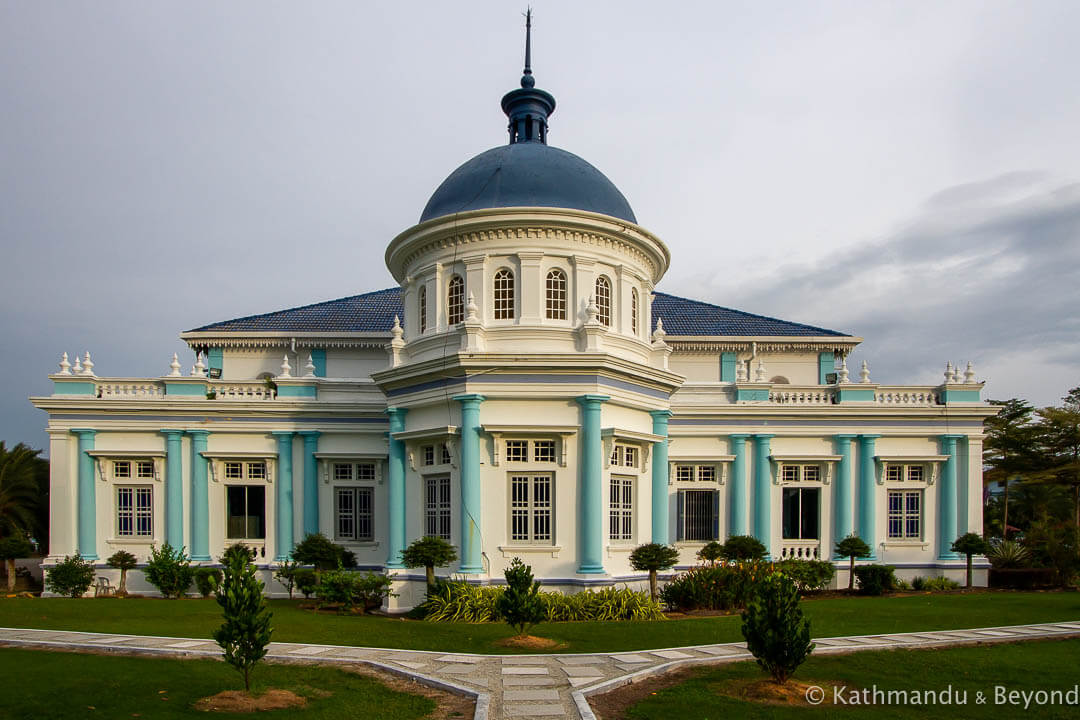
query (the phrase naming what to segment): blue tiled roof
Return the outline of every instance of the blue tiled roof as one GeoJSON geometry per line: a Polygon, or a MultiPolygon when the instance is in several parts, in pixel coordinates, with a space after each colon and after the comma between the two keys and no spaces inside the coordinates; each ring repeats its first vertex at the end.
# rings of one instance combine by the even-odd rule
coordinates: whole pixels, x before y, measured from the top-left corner
{"type": "MultiPolygon", "coordinates": [[[[300,333],[337,332],[390,332],[395,314],[404,321],[400,287],[377,291],[280,311],[234,319],[199,327],[189,332],[296,332],[300,333]]],[[[653,305],[653,318],[662,318],[665,330],[669,335],[710,336],[824,336],[848,337],[845,333],[753,314],[657,292],[653,305]]]]}
{"type": "Polygon", "coordinates": [[[224,321],[196,328],[190,332],[222,331],[227,332],[274,332],[293,331],[301,333],[314,332],[389,332],[393,325],[393,317],[398,314],[404,326],[400,289],[396,287],[299,307],[224,321]]]}
{"type": "Polygon", "coordinates": [[[846,333],[744,312],[663,293],[656,291],[652,307],[655,328],[655,319],[659,317],[663,322],[665,331],[668,335],[703,336],[823,336],[850,337],[846,333]]]}

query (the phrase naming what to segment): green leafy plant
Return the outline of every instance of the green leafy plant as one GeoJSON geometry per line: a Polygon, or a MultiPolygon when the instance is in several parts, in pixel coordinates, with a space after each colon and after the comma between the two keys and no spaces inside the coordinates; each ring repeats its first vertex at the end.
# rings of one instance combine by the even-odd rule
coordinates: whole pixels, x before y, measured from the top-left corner
{"type": "Polygon", "coordinates": [[[855,575],[858,581],[860,595],[880,596],[895,589],[894,567],[877,564],[869,564],[855,568],[855,575]]]}
{"type": "Polygon", "coordinates": [[[222,555],[219,559],[220,563],[224,566],[229,566],[235,557],[241,557],[246,562],[254,563],[256,558],[256,550],[241,542],[236,542],[226,547],[222,555]]]}
{"type": "Polygon", "coordinates": [[[128,551],[119,550],[107,559],[106,563],[109,567],[120,570],[120,581],[118,591],[118,595],[127,595],[126,585],[127,575],[128,570],[134,569],[137,565],[137,557],[128,551]]]}
{"type": "Polygon", "coordinates": [[[697,556],[699,560],[713,564],[718,560],[723,558],[724,548],[723,544],[714,540],[708,542],[698,551],[697,556]]]}
{"type": "Polygon", "coordinates": [[[751,535],[737,535],[729,538],[723,545],[722,558],[727,561],[732,562],[757,561],[765,559],[768,553],[767,549],[761,541],[751,535]]]}
{"type": "Polygon", "coordinates": [[[293,599],[293,591],[296,584],[296,576],[301,567],[297,561],[286,560],[279,563],[274,572],[274,578],[288,590],[290,600],[293,599]]]}
{"type": "Polygon", "coordinates": [[[310,598],[317,590],[319,582],[318,574],[314,570],[306,568],[300,568],[294,574],[294,579],[297,589],[303,594],[305,598],[310,598]]]}
{"type": "Polygon", "coordinates": [[[425,567],[428,592],[432,590],[435,584],[435,568],[447,566],[457,560],[457,554],[454,546],[442,538],[431,536],[426,536],[413,541],[401,554],[403,564],[408,568],[425,567]]]}
{"type": "Polygon", "coordinates": [[[321,604],[338,605],[343,612],[358,609],[362,612],[380,606],[384,597],[391,596],[392,577],[371,572],[363,573],[345,570],[339,569],[322,572],[315,592],[321,604]]]}
{"type": "Polygon", "coordinates": [[[960,587],[959,583],[944,577],[939,576],[925,579],[922,584],[922,589],[931,592],[939,592],[943,591],[954,590],[960,587]]]}
{"type": "Polygon", "coordinates": [[[531,567],[523,563],[520,558],[515,557],[509,567],[503,572],[508,586],[503,594],[499,597],[496,604],[498,615],[514,628],[519,636],[524,636],[529,628],[545,618],[545,610],[543,600],[539,596],[539,583],[534,581],[531,567]]]}
{"type": "Polygon", "coordinates": [[[11,535],[0,539],[0,559],[5,560],[7,579],[7,588],[9,593],[14,591],[16,578],[15,563],[16,559],[27,557],[32,551],[32,547],[23,532],[18,531],[11,535]]]}
{"type": "Polygon", "coordinates": [[[292,554],[292,559],[303,565],[312,565],[318,570],[332,570],[339,567],[348,568],[356,567],[356,558],[355,554],[343,547],[330,541],[326,536],[320,533],[306,534],[303,540],[294,547],[292,554]]]}
{"type": "Polygon", "coordinates": [[[190,564],[190,559],[184,552],[184,548],[175,549],[166,541],[159,551],[155,546],[151,546],[150,558],[144,571],[144,575],[149,583],[159,590],[164,598],[178,598],[184,595],[191,585],[194,577],[194,569],[190,564]]]}
{"type": "Polygon", "coordinates": [[[208,597],[219,590],[223,577],[222,569],[206,567],[199,567],[194,569],[194,579],[196,587],[204,599],[208,597]]]}
{"type": "Polygon", "coordinates": [[[748,606],[742,614],[742,632],[748,648],[762,668],[771,675],[776,684],[784,684],[815,647],[810,638],[810,623],[803,616],[799,603],[799,592],[793,581],[779,573],[772,573],[761,580],[748,606]]]}
{"type": "Polygon", "coordinates": [[[999,569],[1008,569],[1029,567],[1031,563],[1031,554],[1020,542],[1011,540],[999,540],[992,543],[987,556],[994,568],[999,569]]]}
{"type": "Polygon", "coordinates": [[[973,555],[984,555],[988,553],[990,549],[989,545],[980,534],[969,532],[955,539],[951,546],[951,551],[966,555],[966,587],[970,589],[973,583],[973,555]]]}
{"type": "Polygon", "coordinates": [[[774,565],[768,563],[751,561],[733,564],[695,567],[670,579],[660,593],[661,600],[667,607],[677,610],[726,610],[746,607],[758,581],[767,574],[775,571],[774,565]]]}
{"type": "Polygon", "coordinates": [[[848,588],[849,592],[854,589],[855,569],[855,559],[869,557],[872,552],[868,544],[857,535],[852,534],[837,542],[835,548],[835,555],[842,557],[847,557],[850,559],[849,570],[849,584],[848,588]]]}
{"type": "Polygon", "coordinates": [[[495,621],[499,616],[497,604],[504,591],[502,587],[496,587],[472,585],[466,582],[450,580],[437,583],[436,587],[431,591],[422,607],[426,620],[433,622],[450,622],[479,623],[495,621]]]}
{"type": "Polygon", "coordinates": [[[73,598],[80,598],[86,593],[94,582],[95,574],[95,569],[93,564],[77,555],[70,555],[46,570],[46,576],[45,585],[51,592],[73,598]]]}
{"type": "Polygon", "coordinates": [[[578,593],[566,594],[555,592],[540,592],[545,608],[545,619],[550,622],[561,621],[582,621],[600,622],[634,620],[662,620],[666,619],[657,601],[651,597],[649,593],[623,588],[608,587],[597,590],[588,589],[578,593]]]}
{"type": "Polygon", "coordinates": [[[777,570],[794,581],[801,594],[805,594],[822,591],[830,584],[835,574],[835,570],[831,562],[820,560],[811,560],[792,558],[774,564],[777,570]]]}
{"type": "Polygon", "coordinates": [[[250,691],[250,673],[259,660],[265,656],[273,630],[270,625],[272,616],[263,594],[263,584],[255,577],[256,567],[239,554],[234,554],[225,568],[222,582],[217,595],[217,602],[223,608],[224,622],[214,634],[214,639],[222,649],[225,661],[243,674],[246,691],[250,691]]]}
{"type": "Polygon", "coordinates": [[[638,571],[647,571],[649,575],[650,596],[654,601],[658,598],[657,577],[657,571],[671,568],[678,560],[679,555],[677,550],[672,546],[656,543],[649,543],[638,546],[630,553],[629,560],[632,568],[638,571]]]}

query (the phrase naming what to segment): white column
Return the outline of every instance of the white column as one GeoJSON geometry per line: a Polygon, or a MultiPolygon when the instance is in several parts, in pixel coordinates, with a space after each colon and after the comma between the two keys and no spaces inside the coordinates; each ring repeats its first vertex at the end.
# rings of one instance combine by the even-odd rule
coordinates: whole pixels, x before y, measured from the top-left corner
{"type": "Polygon", "coordinates": [[[490,309],[491,305],[487,280],[486,265],[487,256],[482,254],[466,257],[462,259],[465,266],[465,301],[467,302],[470,292],[474,297],[474,301],[478,309],[478,316],[485,325],[491,322],[490,309]]]}
{"type": "Polygon", "coordinates": [[[570,290],[569,296],[572,300],[571,312],[569,316],[574,327],[585,320],[585,309],[595,290],[595,281],[596,271],[594,258],[575,255],[572,259],[573,269],[573,286],[570,290]]]}
{"type": "Polygon", "coordinates": [[[520,269],[520,279],[518,285],[520,305],[520,323],[525,324],[539,324],[541,320],[542,298],[542,283],[540,275],[540,265],[543,253],[539,251],[517,252],[520,269]]]}

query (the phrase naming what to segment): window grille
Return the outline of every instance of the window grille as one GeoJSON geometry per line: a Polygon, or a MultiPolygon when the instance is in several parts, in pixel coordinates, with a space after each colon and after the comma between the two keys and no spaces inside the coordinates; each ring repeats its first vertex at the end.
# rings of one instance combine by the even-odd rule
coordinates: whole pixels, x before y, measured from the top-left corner
{"type": "Polygon", "coordinates": [[[418,293],[418,323],[419,331],[421,334],[427,331],[427,290],[426,286],[420,286],[418,293]]]}
{"type": "Polygon", "coordinates": [[[505,444],[506,448],[506,462],[526,462],[528,459],[528,441],[522,440],[507,440],[505,444]]]}
{"type": "Polygon", "coordinates": [[[116,524],[118,537],[143,538],[153,537],[153,491],[151,486],[128,486],[116,488],[116,524]]]}
{"type": "Polygon", "coordinates": [[[113,474],[114,478],[123,479],[131,478],[131,463],[128,461],[115,461],[113,464],[113,474]]]}
{"type": "Polygon", "coordinates": [[[921,512],[922,502],[922,490],[889,490],[888,495],[888,538],[893,539],[922,539],[922,516],[921,512]]]}
{"type": "Polygon", "coordinates": [[[605,276],[601,276],[596,279],[595,288],[595,301],[598,311],[598,315],[599,321],[602,325],[610,327],[612,322],[612,309],[611,286],[609,281],[605,276]]]}
{"type": "Polygon", "coordinates": [[[451,539],[451,492],[449,476],[425,478],[425,535],[437,537],[447,540],[451,539]]]}
{"type": "Polygon", "coordinates": [[[556,460],[555,451],[555,441],[551,440],[539,440],[533,442],[533,458],[535,462],[553,462],[556,460]]]}
{"type": "Polygon", "coordinates": [[[696,466],[690,465],[676,465],[676,480],[682,482],[694,481],[695,477],[694,472],[696,466]]]}
{"type": "Polygon", "coordinates": [[[510,506],[511,540],[516,542],[535,543],[543,543],[550,542],[552,538],[551,527],[551,510],[553,477],[545,474],[515,474],[510,477],[511,489],[510,506]]]}
{"type": "Polygon", "coordinates": [[[719,493],[715,490],[680,490],[678,496],[679,539],[687,541],[708,541],[718,539],[719,501],[719,493]]]}
{"type": "Polygon", "coordinates": [[[435,449],[434,445],[427,445],[422,448],[423,456],[423,466],[431,466],[435,464],[435,449]]]}
{"type": "Polygon", "coordinates": [[[633,540],[633,535],[632,521],[633,517],[633,477],[613,475],[610,479],[609,510],[609,536],[611,540],[633,540]]]}
{"type": "Polygon", "coordinates": [[[334,481],[352,481],[354,478],[354,465],[351,463],[334,463],[334,481]]]}
{"type": "Polygon", "coordinates": [[[461,276],[457,275],[452,275],[448,283],[447,304],[448,311],[447,321],[449,325],[455,325],[464,321],[464,282],[461,276]]]}
{"type": "Polygon", "coordinates": [[[360,463],[356,465],[357,473],[357,480],[375,480],[375,463],[360,463]]]}
{"type": "Polygon", "coordinates": [[[152,479],[154,476],[154,465],[153,461],[136,461],[136,477],[143,479],[152,479]]]}
{"type": "Polygon", "coordinates": [[[551,270],[547,275],[546,284],[546,319],[566,320],[567,316],[567,282],[566,275],[560,270],[551,270]]]}
{"type": "Polygon", "coordinates": [[[445,444],[441,444],[441,460],[442,464],[450,464],[452,461],[450,452],[448,446],[445,444]]]}
{"type": "Polygon", "coordinates": [[[361,542],[373,541],[373,488],[367,487],[335,487],[337,539],[361,542]]]}
{"type": "Polygon", "coordinates": [[[501,269],[494,275],[494,320],[510,320],[514,318],[514,275],[509,269],[501,269]]]}

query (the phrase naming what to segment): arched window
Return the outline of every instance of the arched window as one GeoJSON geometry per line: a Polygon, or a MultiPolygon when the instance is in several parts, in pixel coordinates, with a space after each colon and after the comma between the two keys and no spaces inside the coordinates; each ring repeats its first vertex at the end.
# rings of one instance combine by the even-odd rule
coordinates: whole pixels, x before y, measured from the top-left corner
{"type": "Polygon", "coordinates": [[[514,274],[508,269],[501,269],[494,275],[494,320],[506,320],[514,318],[514,274]]]}
{"type": "Polygon", "coordinates": [[[604,276],[599,276],[596,281],[595,286],[595,302],[598,309],[598,314],[599,320],[602,325],[610,327],[612,318],[612,307],[611,288],[610,281],[604,276]]]}
{"type": "Polygon", "coordinates": [[[565,273],[558,269],[553,269],[547,274],[546,283],[546,319],[564,320],[567,318],[567,279],[565,273]]]}
{"type": "Polygon", "coordinates": [[[449,325],[455,325],[464,321],[464,283],[462,277],[458,275],[452,275],[449,281],[447,296],[447,321],[449,325]]]}
{"type": "Polygon", "coordinates": [[[636,336],[638,333],[639,324],[638,323],[638,315],[639,309],[638,292],[636,288],[632,288],[631,293],[631,327],[632,333],[636,336]]]}
{"type": "Polygon", "coordinates": [[[418,323],[419,331],[422,335],[427,329],[427,290],[426,285],[419,287],[418,298],[418,323]]]}

